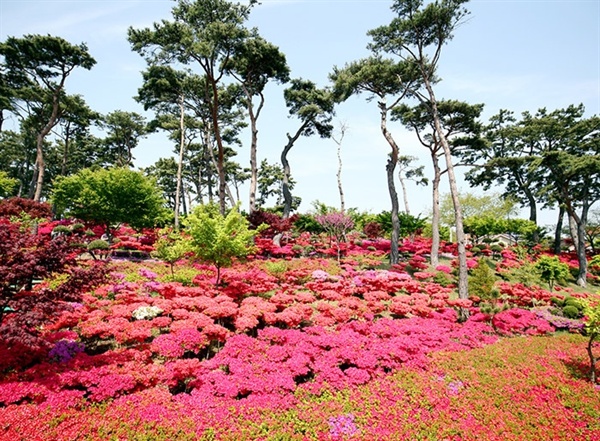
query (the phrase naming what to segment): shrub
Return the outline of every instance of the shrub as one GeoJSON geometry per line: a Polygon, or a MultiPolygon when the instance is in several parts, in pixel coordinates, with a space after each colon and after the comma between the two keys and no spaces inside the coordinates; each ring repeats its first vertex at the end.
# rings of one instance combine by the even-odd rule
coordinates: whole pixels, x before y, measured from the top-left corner
{"type": "Polygon", "coordinates": [[[491,262],[486,258],[480,258],[477,267],[472,269],[468,281],[468,290],[470,295],[474,295],[479,297],[483,300],[492,300],[497,298],[499,293],[494,287],[497,280],[494,271],[491,267],[491,262]]]}
{"type": "Polygon", "coordinates": [[[535,264],[535,267],[538,271],[542,280],[548,283],[550,291],[552,290],[555,282],[564,281],[570,276],[569,267],[566,263],[560,262],[558,256],[541,256],[535,264]]]}
{"type": "Polygon", "coordinates": [[[325,231],[323,227],[318,223],[312,215],[308,214],[300,214],[294,222],[294,227],[297,231],[302,232],[306,232],[314,234],[318,234],[325,231]]]}
{"type": "Polygon", "coordinates": [[[562,313],[565,317],[573,319],[581,317],[581,314],[578,308],[572,305],[567,305],[562,309],[562,313]]]}
{"type": "Polygon", "coordinates": [[[257,230],[250,230],[248,221],[239,213],[237,206],[230,210],[226,217],[219,213],[219,207],[215,204],[197,206],[193,213],[186,219],[184,223],[191,238],[189,242],[190,249],[195,256],[202,261],[213,264],[217,269],[216,285],[220,284],[220,276],[221,268],[230,265],[233,259],[247,256],[253,249],[253,239],[258,232],[257,230]]]}
{"type": "Polygon", "coordinates": [[[372,221],[373,222],[368,222],[363,228],[363,232],[368,238],[372,239],[379,238],[383,236],[383,230],[380,224],[376,222],[372,221]]]}
{"type": "Polygon", "coordinates": [[[41,203],[28,199],[17,197],[13,197],[6,199],[0,201],[0,217],[20,217],[24,213],[30,217],[38,219],[43,218],[52,218],[52,211],[51,206],[47,203],[41,203]]]}

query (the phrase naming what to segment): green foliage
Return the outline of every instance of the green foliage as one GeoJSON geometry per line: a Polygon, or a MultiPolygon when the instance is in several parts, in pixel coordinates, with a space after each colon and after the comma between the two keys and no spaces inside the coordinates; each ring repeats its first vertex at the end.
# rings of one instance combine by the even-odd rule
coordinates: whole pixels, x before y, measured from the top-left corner
{"type": "Polygon", "coordinates": [[[191,238],[189,242],[190,250],[198,259],[215,265],[217,272],[217,286],[220,281],[220,268],[231,265],[233,259],[247,256],[254,249],[253,239],[258,232],[254,230],[250,230],[248,221],[238,212],[239,205],[230,210],[226,216],[221,215],[218,206],[214,204],[200,205],[185,219],[184,224],[191,238]]]}
{"type": "Polygon", "coordinates": [[[439,272],[436,272],[432,280],[433,282],[438,284],[444,287],[448,287],[456,282],[453,277],[453,276],[442,271],[437,271],[439,272]]]}
{"type": "Polygon", "coordinates": [[[323,227],[318,223],[313,215],[309,214],[300,214],[294,224],[295,229],[301,232],[307,232],[315,234],[321,233],[325,231],[323,227]]]}
{"type": "Polygon", "coordinates": [[[590,362],[590,379],[592,383],[595,383],[597,378],[596,369],[596,365],[597,357],[594,356],[593,351],[593,344],[600,334],[600,302],[595,298],[595,305],[589,300],[583,303],[583,313],[586,318],[585,327],[585,332],[589,338],[588,343],[587,350],[590,362]]]}
{"type": "Polygon", "coordinates": [[[493,264],[488,258],[480,258],[477,267],[472,269],[468,281],[468,286],[469,294],[480,297],[483,300],[493,300],[497,298],[499,293],[497,289],[494,288],[497,278],[493,269],[493,264]]]}
{"type": "Polygon", "coordinates": [[[67,177],[60,177],[55,181],[51,199],[57,213],[69,215],[82,220],[94,222],[105,226],[110,234],[114,226],[123,223],[127,224],[133,228],[153,227],[165,221],[168,217],[169,213],[154,180],[145,176],[141,173],[124,168],[105,169],[98,170],[86,169],[67,177]]]}
{"type": "MultiPolygon", "coordinates": [[[[510,216],[518,213],[518,207],[515,201],[511,199],[504,199],[499,193],[487,193],[484,195],[478,195],[468,192],[459,194],[459,199],[465,223],[470,218],[478,218],[499,220],[506,219],[510,216]]],[[[440,218],[443,224],[454,225],[454,207],[450,193],[442,195],[440,202],[440,218]]]]}
{"type": "Polygon", "coordinates": [[[87,250],[94,260],[97,260],[99,256],[101,256],[103,251],[104,252],[110,249],[110,245],[106,240],[100,239],[96,239],[87,244],[87,250]]]}
{"type": "Polygon", "coordinates": [[[170,266],[171,276],[174,276],[174,267],[175,263],[183,258],[190,250],[190,248],[186,242],[179,233],[173,232],[171,229],[167,228],[159,231],[159,237],[154,246],[155,249],[152,253],[153,256],[169,264],[170,266]]]}
{"type": "Polygon", "coordinates": [[[0,198],[5,198],[11,196],[15,187],[18,185],[18,180],[10,177],[5,171],[0,171],[0,198]]]}
{"type": "Polygon", "coordinates": [[[572,305],[566,305],[562,310],[562,314],[566,317],[572,319],[580,318],[581,316],[580,312],[577,307],[576,307],[572,305]]]}
{"type": "Polygon", "coordinates": [[[542,256],[535,262],[535,267],[543,281],[547,282],[550,290],[552,290],[555,282],[566,281],[570,275],[569,266],[565,263],[560,262],[558,256],[542,256]]]}
{"type": "MultiPolygon", "coordinates": [[[[449,241],[450,239],[450,229],[448,226],[444,225],[439,225],[439,232],[440,240],[445,241],[449,241]]],[[[429,221],[424,227],[422,233],[423,237],[431,238],[432,236],[432,225],[429,221]]]]}
{"type": "Polygon", "coordinates": [[[542,281],[539,272],[535,267],[533,263],[521,259],[521,263],[518,267],[512,268],[503,276],[505,278],[512,283],[520,283],[526,286],[540,285],[542,281]]]}

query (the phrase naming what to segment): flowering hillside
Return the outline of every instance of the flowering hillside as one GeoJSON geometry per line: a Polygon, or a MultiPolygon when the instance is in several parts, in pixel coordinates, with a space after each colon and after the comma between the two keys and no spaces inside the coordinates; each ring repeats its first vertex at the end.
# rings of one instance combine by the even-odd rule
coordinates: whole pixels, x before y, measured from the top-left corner
{"type": "MultiPolygon", "coordinates": [[[[538,286],[507,282],[496,282],[497,296],[492,299],[457,300],[452,285],[452,261],[435,269],[429,268],[423,255],[427,242],[405,242],[401,250],[405,258],[403,264],[387,269],[380,268],[386,241],[347,242],[336,248],[305,235],[292,244],[268,248],[266,241],[249,260],[221,270],[219,285],[214,267],[181,260],[170,273],[170,266],[154,260],[108,262],[111,280],[71,301],[58,316],[39,329],[48,346],[47,354],[25,366],[9,364],[20,357],[2,357],[0,388],[0,439],[55,440],[193,440],[255,440],[420,439],[585,440],[600,439],[600,389],[586,380],[586,339],[579,334],[583,321],[556,315],[556,301],[585,296],[557,286],[552,293],[538,286]],[[469,309],[469,320],[459,324],[457,309],[469,309]],[[310,244],[313,256],[300,256],[310,244]]],[[[507,251],[495,261],[499,274],[519,265],[517,255],[507,251]]],[[[47,280],[33,288],[41,291],[54,282],[47,280]]],[[[24,348],[3,347],[4,355],[24,348]]],[[[480,263],[474,257],[470,265],[474,268],[480,263]]]]}

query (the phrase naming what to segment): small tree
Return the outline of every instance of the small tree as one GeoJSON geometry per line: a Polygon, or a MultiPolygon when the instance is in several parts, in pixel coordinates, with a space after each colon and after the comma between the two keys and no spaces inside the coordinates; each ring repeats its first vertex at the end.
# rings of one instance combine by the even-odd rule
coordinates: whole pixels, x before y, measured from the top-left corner
{"type": "Polygon", "coordinates": [[[541,256],[535,264],[535,268],[540,272],[541,279],[548,283],[550,290],[552,290],[555,282],[565,280],[569,277],[570,274],[568,264],[561,262],[557,256],[541,256]]]}
{"type": "Polygon", "coordinates": [[[159,232],[160,237],[154,245],[155,251],[151,254],[155,257],[169,264],[171,276],[174,276],[174,267],[175,263],[183,258],[184,256],[190,252],[190,248],[181,235],[181,234],[173,232],[171,229],[164,229],[159,232]]]}
{"type": "Polygon", "coordinates": [[[340,243],[346,240],[346,235],[354,226],[354,222],[350,216],[342,212],[335,211],[325,214],[315,216],[315,220],[322,226],[329,235],[329,236],[335,240],[337,249],[337,257],[339,262],[340,256],[340,243]]]}
{"type": "Polygon", "coordinates": [[[184,225],[191,238],[189,244],[191,252],[200,260],[213,264],[217,269],[216,286],[220,284],[221,268],[232,264],[233,259],[247,256],[254,248],[253,238],[260,230],[250,230],[248,221],[238,212],[239,204],[231,209],[226,216],[221,215],[217,204],[212,204],[198,206],[190,216],[185,220],[184,225]]]}
{"type": "Polygon", "coordinates": [[[597,357],[594,356],[593,351],[593,346],[594,342],[600,335],[600,301],[593,305],[589,302],[584,303],[584,308],[583,312],[586,319],[585,328],[586,333],[589,338],[587,348],[587,350],[590,362],[590,381],[595,384],[597,379],[596,366],[597,357]]]}

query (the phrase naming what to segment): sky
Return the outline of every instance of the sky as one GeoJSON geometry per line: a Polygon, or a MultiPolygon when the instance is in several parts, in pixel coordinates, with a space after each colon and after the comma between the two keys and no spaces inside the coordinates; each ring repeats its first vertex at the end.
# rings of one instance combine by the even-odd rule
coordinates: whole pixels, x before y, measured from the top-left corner
{"type": "MultiPolygon", "coordinates": [[[[443,50],[438,71],[441,81],[435,88],[437,99],[454,99],[485,106],[481,119],[485,123],[501,109],[511,110],[518,116],[525,111],[533,113],[543,107],[549,111],[583,103],[587,116],[600,115],[600,0],[472,0],[465,4],[470,13],[443,50]]],[[[79,69],[72,73],[66,84],[68,94],[81,94],[91,108],[105,114],[117,110],[136,112],[151,117],[133,98],[142,84],[141,72],[147,67],[142,57],[132,50],[127,38],[127,29],[152,27],[153,23],[172,19],[171,10],[175,3],[168,0],[0,0],[0,40],[31,34],[60,36],[73,44],[85,43],[97,63],[90,71],[79,69]]],[[[389,23],[394,17],[390,1],[370,0],[264,0],[252,10],[247,26],[257,28],[263,38],[275,45],[285,54],[293,78],[309,79],[322,88],[329,84],[328,76],[334,68],[368,56],[369,30],[389,23]]],[[[390,148],[380,132],[378,106],[365,95],[358,95],[339,105],[333,122],[337,132],[342,125],[347,127],[341,146],[343,188],[346,206],[373,213],[391,209],[385,167],[390,148]]],[[[338,169],[337,144],[331,139],[305,137],[298,140],[288,155],[295,186],[293,193],[303,199],[299,212],[310,211],[315,200],[337,208],[340,203],[336,174],[338,169]]],[[[267,87],[265,108],[259,120],[258,159],[277,164],[287,139],[286,134],[296,132],[299,120],[289,118],[283,98],[283,85],[272,84],[267,87]]],[[[173,156],[173,145],[160,132],[141,140],[134,152],[136,167],[147,167],[162,157],[173,156]]],[[[426,175],[432,176],[428,151],[420,145],[415,135],[396,122],[389,122],[389,128],[400,147],[401,155],[417,156],[416,165],[424,165],[426,175]]],[[[426,216],[431,210],[431,187],[417,186],[408,182],[411,214],[426,216]]],[[[250,133],[242,135],[242,144],[235,159],[243,166],[249,166],[250,133]]],[[[556,223],[554,212],[541,212],[541,225],[556,223]]],[[[482,193],[481,189],[472,189],[460,178],[459,185],[462,192],[482,193]]],[[[247,186],[241,188],[242,208],[247,208],[248,190],[247,186]]],[[[443,182],[442,193],[448,193],[448,186],[443,182]]],[[[459,178],[466,170],[458,169],[459,178]]]]}

